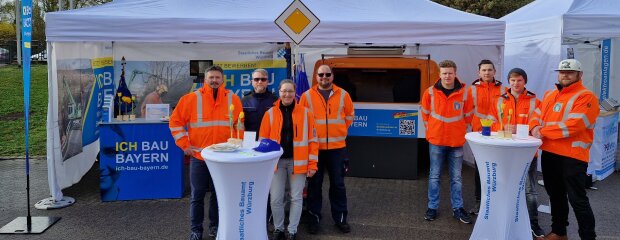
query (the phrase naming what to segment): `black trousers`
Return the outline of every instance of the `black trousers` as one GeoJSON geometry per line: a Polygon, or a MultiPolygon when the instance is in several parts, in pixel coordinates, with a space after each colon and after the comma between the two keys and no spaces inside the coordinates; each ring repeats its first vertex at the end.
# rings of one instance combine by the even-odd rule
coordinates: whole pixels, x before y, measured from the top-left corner
{"type": "Polygon", "coordinates": [[[324,175],[327,174],[330,180],[329,197],[332,217],[335,223],[346,223],[348,213],[346,191],[344,178],[346,170],[346,164],[345,160],[346,148],[338,148],[340,149],[319,150],[318,170],[313,177],[309,178],[308,187],[307,208],[313,217],[313,221],[318,224],[322,217],[321,211],[322,207],[322,188],[324,175]]]}
{"type": "Polygon", "coordinates": [[[568,219],[569,210],[568,205],[570,202],[577,220],[579,229],[578,231],[581,239],[596,239],[595,226],[595,219],[585,190],[587,175],[586,174],[588,163],[572,158],[555,154],[544,150],[541,156],[542,160],[541,164],[545,189],[550,198],[552,221],[552,232],[561,235],[566,235],[566,228],[569,224],[568,219]]]}

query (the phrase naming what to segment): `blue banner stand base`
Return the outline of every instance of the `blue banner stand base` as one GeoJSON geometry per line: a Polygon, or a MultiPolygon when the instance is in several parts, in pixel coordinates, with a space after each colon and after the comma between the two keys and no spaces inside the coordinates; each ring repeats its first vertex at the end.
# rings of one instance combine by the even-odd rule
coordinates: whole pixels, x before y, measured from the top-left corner
{"type": "Polygon", "coordinates": [[[42,233],[61,219],[60,217],[35,216],[37,217],[18,217],[1,228],[0,229],[0,234],[38,234],[42,233]],[[28,218],[30,218],[30,224],[29,224],[28,218]]]}
{"type": "Polygon", "coordinates": [[[39,201],[34,205],[36,209],[42,210],[63,208],[71,205],[75,203],[75,199],[71,197],[63,196],[63,198],[62,199],[57,201],[55,200],[51,197],[43,199],[39,201]]]}

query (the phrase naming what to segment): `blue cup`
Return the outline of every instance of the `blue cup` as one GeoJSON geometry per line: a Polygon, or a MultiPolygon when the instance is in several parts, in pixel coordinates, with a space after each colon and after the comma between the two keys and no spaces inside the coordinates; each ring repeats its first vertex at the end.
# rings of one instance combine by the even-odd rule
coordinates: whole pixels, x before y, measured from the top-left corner
{"type": "Polygon", "coordinates": [[[481,134],[484,136],[490,136],[491,134],[491,128],[490,126],[486,127],[484,126],[483,125],[481,134]]]}

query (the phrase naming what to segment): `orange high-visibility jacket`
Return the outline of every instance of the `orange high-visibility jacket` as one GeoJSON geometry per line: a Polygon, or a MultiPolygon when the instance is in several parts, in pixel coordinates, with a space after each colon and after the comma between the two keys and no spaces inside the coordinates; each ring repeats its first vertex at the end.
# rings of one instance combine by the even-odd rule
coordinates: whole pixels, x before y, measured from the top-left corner
{"type": "Polygon", "coordinates": [[[596,120],[599,114],[599,104],[598,100],[594,94],[583,86],[581,80],[566,87],[546,92],[541,107],[541,111],[539,115],[535,113],[529,124],[530,130],[536,126],[542,126],[540,131],[543,143],[540,149],[564,156],[577,159],[585,162],[589,162],[589,153],[590,147],[593,141],[593,131],[596,120]]]}
{"type": "Polygon", "coordinates": [[[354,107],[350,95],[343,89],[333,84],[333,88],[327,102],[320,93],[317,85],[311,88],[302,95],[298,104],[309,108],[314,114],[319,143],[320,150],[344,148],[346,145],[345,141],[348,133],[348,127],[352,124],[354,117],[354,107]]]}
{"type": "MultiPolygon", "coordinates": [[[[517,99],[510,93],[510,89],[506,88],[504,93],[498,98],[495,104],[495,108],[492,109],[492,115],[499,119],[499,114],[502,104],[504,104],[502,123],[504,126],[509,123],[514,126],[518,124],[529,124],[530,120],[535,112],[540,116],[540,106],[541,102],[534,93],[530,92],[525,89],[523,93],[520,94],[517,99]],[[508,122],[509,115],[510,115],[510,122],[508,122]],[[512,114],[509,114],[510,112],[512,109],[512,114]]],[[[499,126],[496,128],[499,129],[499,126]]]]}
{"type": "MultiPolygon", "coordinates": [[[[316,133],[314,117],[310,110],[294,102],[295,106],[292,113],[293,131],[293,153],[294,167],[293,174],[303,174],[310,170],[318,170],[318,151],[319,145],[316,133]]],[[[283,116],[279,107],[281,100],[277,100],[272,108],[267,111],[262,120],[259,135],[260,139],[267,138],[276,141],[280,144],[281,138],[281,133],[283,122],[283,116]]]]}
{"type": "Polygon", "coordinates": [[[422,119],[426,128],[426,138],[428,142],[434,145],[454,147],[460,147],[464,145],[468,122],[470,122],[473,108],[471,101],[466,93],[466,86],[457,79],[455,79],[455,91],[447,97],[437,86],[442,83],[440,79],[432,86],[427,89],[424,93],[421,102],[421,107],[422,119]],[[461,85],[456,84],[457,82],[461,85]]]}
{"type": "Polygon", "coordinates": [[[217,91],[217,99],[214,101],[213,89],[206,84],[203,87],[191,93],[184,95],[179,101],[170,118],[169,125],[171,133],[177,146],[184,150],[190,148],[194,150],[192,156],[203,161],[200,151],[204,148],[217,143],[227,142],[227,139],[231,137],[231,122],[233,126],[232,136],[238,138],[243,138],[243,123],[238,137],[237,135],[237,123],[239,115],[243,108],[239,97],[232,92],[222,87],[217,91]],[[232,115],[232,123],[229,111],[230,104],[233,104],[234,108],[232,115]]]}
{"type": "MultiPolygon", "coordinates": [[[[501,86],[502,82],[495,80],[492,82],[485,82],[480,79],[476,79],[468,89],[468,98],[472,99],[474,114],[471,123],[472,127],[472,131],[480,131],[482,128],[480,121],[480,119],[491,119],[497,122],[497,117],[490,114],[493,110],[495,101],[500,97],[502,89],[501,86]]],[[[496,128],[491,128],[494,130],[496,128]]]]}

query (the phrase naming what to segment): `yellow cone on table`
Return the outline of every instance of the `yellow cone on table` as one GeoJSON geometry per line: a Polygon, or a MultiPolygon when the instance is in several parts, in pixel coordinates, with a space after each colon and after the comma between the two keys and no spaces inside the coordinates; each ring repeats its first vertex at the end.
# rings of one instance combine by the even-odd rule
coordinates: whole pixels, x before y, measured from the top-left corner
{"type": "Polygon", "coordinates": [[[244,117],[244,112],[241,112],[240,111],[238,120],[237,125],[237,138],[241,139],[240,138],[240,130],[242,127],[242,120],[244,117]]]}

